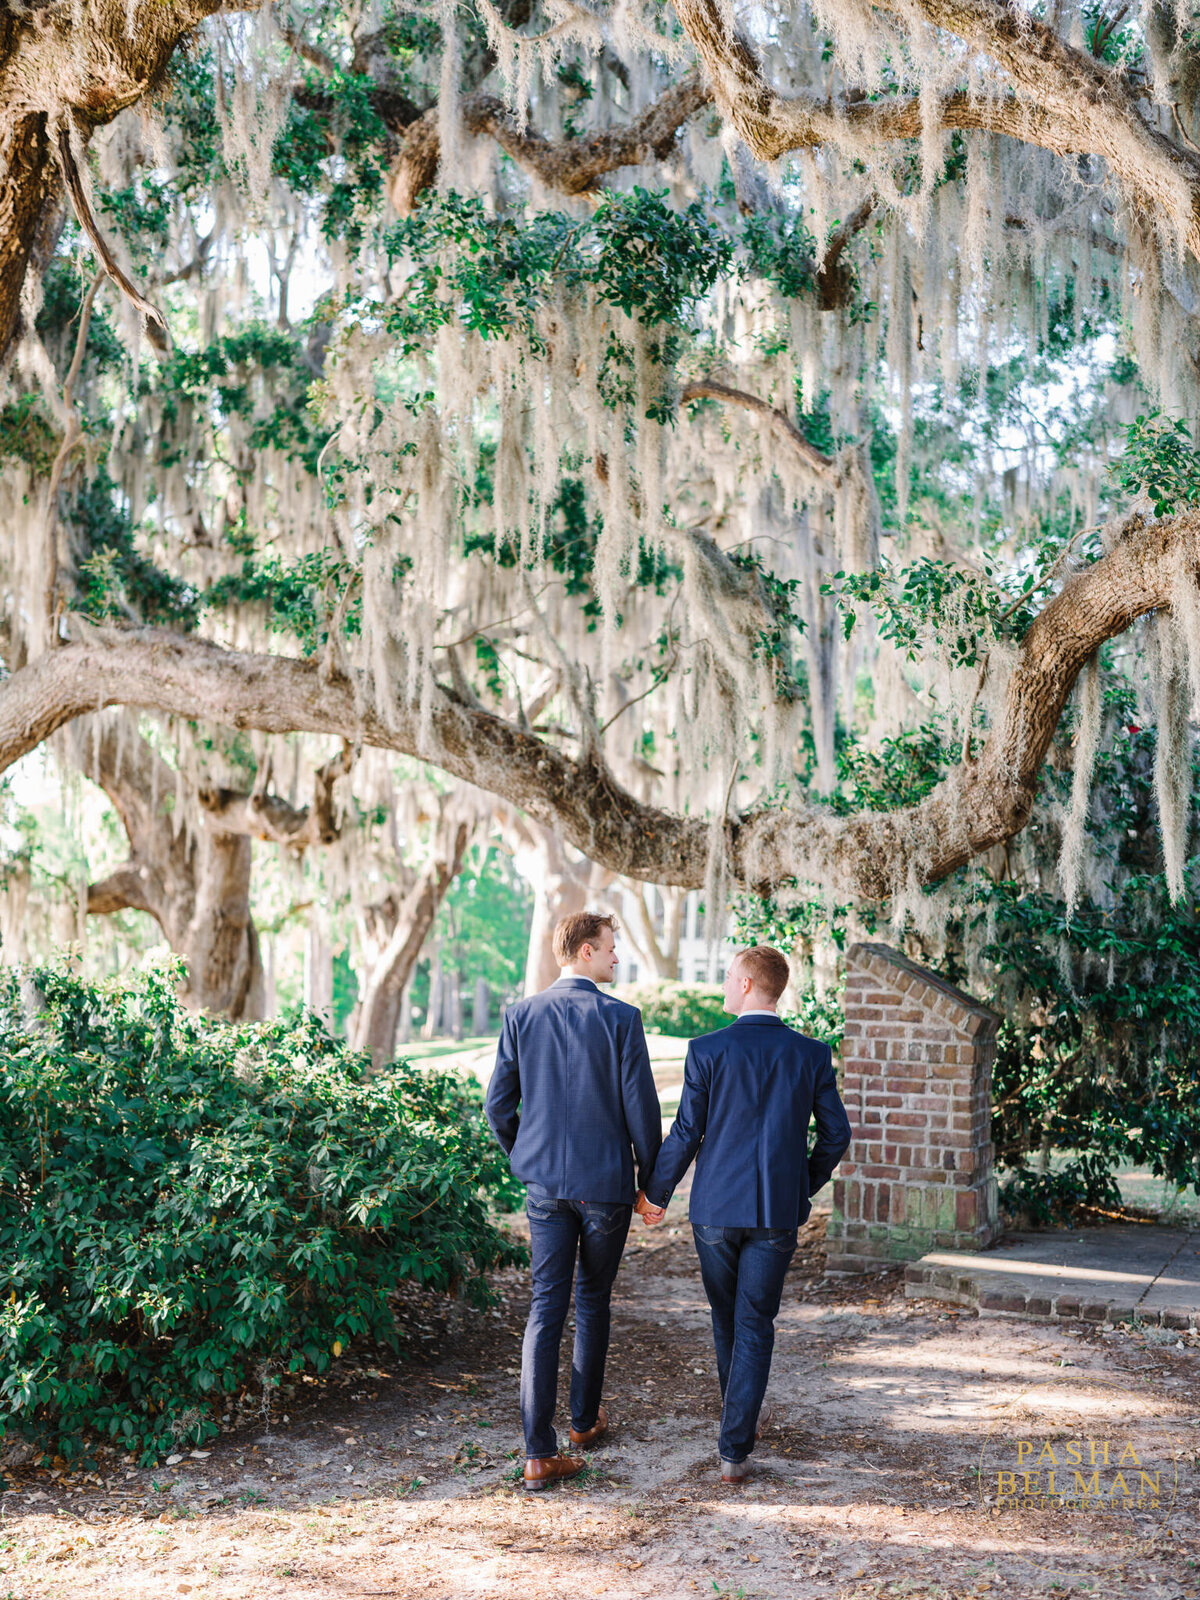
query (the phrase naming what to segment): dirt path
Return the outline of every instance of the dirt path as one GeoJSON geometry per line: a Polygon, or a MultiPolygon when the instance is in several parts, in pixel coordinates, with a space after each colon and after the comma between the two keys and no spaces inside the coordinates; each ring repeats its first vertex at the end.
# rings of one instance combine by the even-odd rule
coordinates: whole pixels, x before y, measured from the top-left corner
{"type": "Polygon", "coordinates": [[[30,1470],[9,1475],[0,1540],[0,1600],[154,1600],[179,1594],[202,1600],[344,1600],[367,1595],[441,1600],[714,1595],[824,1600],[1060,1594],[1069,1589],[1172,1600],[1200,1593],[1197,1457],[1200,1452],[1200,1340],[1157,1332],[1081,1330],[960,1314],[928,1301],[906,1304],[897,1279],[822,1281],[819,1217],[805,1231],[780,1315],[771,1394],[775,1417],[756,1454],[757,1475],[744,1489],[723,1487],[716,1472],[716,1383],[707,1316],[688,1229],[635,1230],[618,1285],[608,1401],[615,1425],[586,1478],[534,1498],[520,1491],[515,1390],[528,1277],[508,1274],[501,1307],[486,1314],[413,1297],[405,1313],[415,1353],[404,1365],[344,1367],[336,1384],[300,1384],[265,1415],[218,1442],[208,1457],[82,1484],[30,1470]],[[989,1471],[1010,1434],[1063,1440],[1137,1438],[1144,1455],[1147,1430],[1182,1452],[1174,1510],[1110,1515],[997,1511],[980,1493],[981,1448],[989,1471]]]}

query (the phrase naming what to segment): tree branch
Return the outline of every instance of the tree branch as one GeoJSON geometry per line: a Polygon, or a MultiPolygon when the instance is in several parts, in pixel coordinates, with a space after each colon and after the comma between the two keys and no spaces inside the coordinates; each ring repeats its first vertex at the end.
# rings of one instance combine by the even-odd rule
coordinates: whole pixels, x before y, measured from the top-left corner
{"type": "Polygon", "coordinates": [[[101,233],[91,210],[71,145],[69,125],[63,120],[56,130],[54,149],[80,225],[88,236],[105,271],[146,320],[147,335],[154,346],[161,351],[167,350],[169,337],[165,319],[161,311],[144,297],[116,261],[109,246],[101,233]]]}
{"type": "MultiPolygon", "coordinates": [[[[708,821],[640,804],[595,755],[578,760],[481,708],[463,706],[444,690],[436,692],[426,739],[418,707],[399,703],[383,712],[359,708],[354,682],[342,675],[324,682],[314,661],[232,651],[198,639],[147,629],[110,628],[44,655],[0,684],[0,771],[68,721],[109,704],[131,705],[240,728],[332,734],[413,755],[521,807],[534,819],[556,829],[589,859],[617,872],[662,884],[703,887],[708,853],[708,821]]],[[[976,761],[956,766],[920,804],[890,812],[841,817],[815,807],[756,812],[726,825],[728,866],[734,883],[754,889],[770,889],[793,877],[823,881],[831,892],[877,901],[908,885],[933,883],[1022,828],[1031,812],[1041,765],[1076,677],[1097,647],[1151,610],[1169,607],[1181,561],[1194,581],[1200,561],[1200,510],[1147,525],[1135,517],[1111,552],[1067,581],[1029,628],[1008,685],[1003,714],[976,761]]]]}
{"type": "Polygon", "coordinates": [[[339,836],[340,828],[334,810],[333,797],[336,780],[350,772],[354,758],[354,747],[349,741],[344,741],[342,752],[316,771],[313,805],[298,808],[277,796],[255,790],[249,794],[224,788],[199,790],[198,801],[222,832],[241,834],[282,845],[298,852],[311,846],[332,844],[339,836]]]}
{"type": "MultiPolygon", "coordinates": [[[[664,159],[681,125],[712,98],[695,70],[665,91],[626,126],[608,129],[556,144],[537,133],[519,126],[501,99],[480,91],[463,99],[461,106],[463,125],[474,136],[490,136],[523,168],[549,188],[570,195],[594,192],[602,176],[621,167],[643,163],[653,155],[664,159]]],[[[389,177],[389,195],[401,216],[410,213],[422,193],[435,182],[440,152],[436,107],[414,123],[389,177]]]]}
{"type": "MultiPolygon", "coordinates": [[[[1200,256],[1200,160],[1150,125],[1120,75],[1085,51],[1074,49],[1015,0],[876,0],[877,5],[911,23],[914,14],[977,47],[1004,68],[1017,93],[975,96],[956,90],[934,103],[941,128],[992,131],[1063,154],[1086,153],[1104,158],[1129,198],[1179,227],[1192,253],[1200,256]]],[[[727,12],[719,0],[675,0],[675,12],[699,53],[719,105],[757,157],[772,161],[791,150],[844,140],[860,148],[864,140],[888,141],[919,138],[928,109],[918,97],[870,102],[782,96],[769,84],[754,48],[742,33],[726,30],[727,12]]]]}
{"type": "Polygon", "coordinates": [[[21,291],[26,273],[53,252],[43,248],[61,213],[62,187],[59,181],[62,118],[71,117],[82,138],[161,86],[169,60],[180,40],[212,13],[259,10],[267,0],[134,0],[118,5],[109,0],[49,0],[37,6],[0,6],[0,360],[4,357],[19,326],[21,291]]]}
{"type": "Polygon", "coordinates": [[[851,536],[845,541],[846,557],[859,566],[873,569],[878,563],[879,509],[865,444],[846,444],[833,458],[816,449],[781,409],[774,408],[761,398],[709,379],[686,385],[681,392],[681,402],[701,398],[714,398],[747,410],[763,418],[771,432],[797,456],[801,465],[822,488],[836,497],[846,517],[846,528],[851,536]]]}
{"type": "Polygon", "coordinates": [[[135,860],[130,860],[104,879],[87,887],[87,914],[110,915],[126,909],[142,910],[161,922],[161,885],[152,886],[148,868],[135,860]]]}
{"type": "Polygon", "coordinates": [[[831,479],[835,466],[835,459],[818,450],[791,421],[784,411],[773,407],[761,398],[713,380],[706,379],[688,383],[680,392],[680,404],[704,398],[713,399],[745,409],[762,418],[771,432],[795,453],[806,468],[815,476],[822,479],[831,479]]]}
{"type": "Polygon", "coordinates": [[[855,235],[865,228],[876,206],[876,196],[872,193],[860,203],[845,220],[832,230],[828,237],[825,253],[817,273],[819,303],[824,310],[835,309],[846,303],[852,276],[841,258],[846,248],[855,235]]]}
{"type": "Polygon", "coordinates": [[[58,497],[67,461],[82,435],[82,426],[75,400],[75,389],[86,348],[95,297],[105,274],[101,272],[95,276],[82,301],[73,357],[63,385],[62,402],[66,420],[63,436],[51,467],[46,502],[44,611],[48,630],[48,643],[57,644],[58,585],[60,566],[58,530],[58,497]]]}

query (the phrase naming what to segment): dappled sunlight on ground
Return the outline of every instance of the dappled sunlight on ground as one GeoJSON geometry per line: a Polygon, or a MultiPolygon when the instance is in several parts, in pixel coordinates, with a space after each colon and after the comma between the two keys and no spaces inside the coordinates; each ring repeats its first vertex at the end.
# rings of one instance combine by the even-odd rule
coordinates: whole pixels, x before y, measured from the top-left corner
{"type": "Polygon", "coordinates": [[[332,1600],[377,1594],[413,1600],[558,1600],[565,1594],[615,1598],[744,1595],[745,1600],[958,1600],[1062,1593],[1070,1585],[1165,1600],[1197,1593],[1195,1449],[1200,1448],[1200,1359],[1194,1339],[1158,1342],[1136,1329],[1118,1332],[979,1316],[931,1301],[905,1302],[897,1272],[859,1281],[821,1279],[823,1215],[804,1230],[780,1317],[770,1401],[774,1409],[745,1488],[723,1486],[716,1465],[717,1395],[707,1316],[680,1201],[661,1230],[635,1226],[616,1292],[608,1401],[615,1425],[582,1479],[534,1497],[520,1490],[516,1389],[528,1276],[504,1274],[499,1305],[488,1314],[414,1295],[403,1309],[413,1350],[407,1363],[365,1353],[339,1386],[297,1388],[287,1411],[218,1442],[208,1459],[86,1486],[26,1471],[6,1496],[0,1588],[23,1600],[151,1600],[182,1593],[200,1600],[332,1600]],[[1181,1493],[1170,1516],[998,1511],[980,1478],[981,1448],[1011,1412],[1025,1428],[1119,1438],[1131,1419],[1152,1413],[1192,1450],[1179,1464],[1181,1493]]]}

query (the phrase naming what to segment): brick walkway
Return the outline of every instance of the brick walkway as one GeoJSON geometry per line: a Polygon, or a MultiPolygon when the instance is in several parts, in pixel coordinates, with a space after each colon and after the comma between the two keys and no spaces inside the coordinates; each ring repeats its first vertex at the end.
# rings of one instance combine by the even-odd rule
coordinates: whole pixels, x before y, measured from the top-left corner
{"type": "Polygon", "coordinates": [[[1090,1229],[1008,1234],[994,1248],[978,1253],[930,1252],[906,1268],[906,1294],[911,1298],[932,1297],[978,1308],[982,1315],[1010,1315],[1053,1320],[1081,1319],[1095,1324],[1133,1321],[1177,1329],[1200,1328],[1200,1231],[1126,1224],[1090,1229]]]}

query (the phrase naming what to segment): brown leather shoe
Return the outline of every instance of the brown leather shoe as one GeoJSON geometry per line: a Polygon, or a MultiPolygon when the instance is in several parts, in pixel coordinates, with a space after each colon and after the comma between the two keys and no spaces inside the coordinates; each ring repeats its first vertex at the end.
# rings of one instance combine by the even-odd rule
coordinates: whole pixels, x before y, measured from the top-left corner
{"type": "Polygon", "coordinates": [[[523,1484],[526,1491],[540,1491],[546,1489],[553,1482],[574,1477],[585,1469],[586,1463],[582,1458],[559,1456],[526,1459],[523,1476],[523,1484]]]}
{"type": "Polygon", "coordinates": [[[598,1408],[596,1423],[590,1428],[583,1431],[577,1431],[573,1426],[569,1433],[570,1440],[573,1445],[585,1448],[595,1443],[608,1432],[608,1420],[605,1407],[601,1404],[598,1408]]]}

